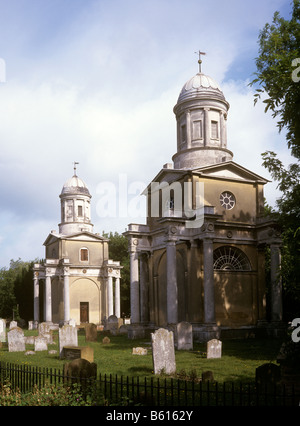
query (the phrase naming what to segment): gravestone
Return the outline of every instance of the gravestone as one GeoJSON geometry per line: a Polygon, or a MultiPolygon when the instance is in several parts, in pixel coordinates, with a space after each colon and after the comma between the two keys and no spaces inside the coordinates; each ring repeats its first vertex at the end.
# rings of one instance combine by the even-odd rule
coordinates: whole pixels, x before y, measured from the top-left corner
{"type": "Polygon", "coordinates": [[[103,344],[109,344],[110,342],[110,341],[109,337],[105,336],[102,341],[103,344]]]}
{"type": "Polygon", "coordinates": [[[10,331],[13,327],[14,328],[18,327],[17,321],[11,321],[9,327],[10,331]]]}
{"type": "Polygon", "coordinates": [[[65,325],[59,329],[59,349],[60,357],[61,359],[64,355],[63,350],[64,346],[78,346],[78,341],[77,328],[69,325],[65,325]]]}
{"type": "Polygon", "coordinates": [[[45,322],[38,324],[38,329],[39,335],[40,337],[44,337],[47,341],[48,344],[52,344],[53,342],[53,338],[52,327],[51,329],[52,324],[45,322]]]}
{"type": "Polygon", "coordinates": [[[222,352],[222,343],[220,340],[216,339],[213,339],[207,342],[207,358],[221,358],[222,352]]]}
{"type": "Polygon", "coordinates": [[[12,329],[7,333],[8,346],[9,352],[16,352],[25,351],[25,340],[24,333],[22,329],[18,327],[16,327],[12,329]]]}
{"type": "Polygon", "coordinates": [[[274,386],[276,383],[280,381],[281,377],[281,370],[280,366],[277,365],[272,363],[266,363],[256,368],[256,381],[258,384],[265,385],[269,385],[274,386]]]}
{"type": "Polygon", "coordinates": [[[37,336],[34,340],[34,350],[37,351],[44,351],[48,350],[47,339],[43,338],[45,337],[37,336]]]}
{"type": "Polygon", "coordinates": [[[63,357],[67,359],[73,360],[79,358],[84,359],[90,362],[94,362],[94,349],[90,347],[86,346],[81,347],[77,346],[64,346],[63,352],[64,356],[63,357]]]}
{"type": "Polygon", "coordinates": [[[176,372],[175,354],[174,345],[174,341],[173,332],[161,328],[152,333],[151,332],[153,365],[154,369],[154,374],[159,374],[163,373],[168,374],[172,374],[176,372]]]}
{"type": "Polygon", "coordinates": [[[146,348],[138,347],[136,347],[132,349],[132,354],[135,355],[147,355],[148,352],[146,348]]]}
{"type": "Polygon", "coordinates": [[[118,318],[114,315],[110,315],[112,316],[109,316],[106,322],[106,330],[111,331],[109,332],[113,335],[115,335],[118,333],[119,325],[118,318]]]}
{"type": "Polygon", "coordinates": [[[192,325],[189,323],[184,321],[179,323],[178,323],[176,327],[177,341],[177,349],[180,350],[193,350],[193,340],[192,325]]]}
{"type": "Polygon", "coordinates": [[[97,325],[93,324],[94,323],[90,323],[85,326],[85,338],[86,342],[96,342],[97,340],[97,325]]]}
{"type": "MultiPolygon", "coordinates": [[[[97,373],[97,364],[92,362],[90,362],[85,359],[76,359],[64,365],[64,373],[65,381],[69,380],[70,378],[73,382],[77,379],[96,379],[97,373]]],[[[83,385],[86,383],[87,385],[87,380],[83,380],[81,384],[83,385]]]]}
{"type": "Polygon", "coordinates": [[[68,323],[70,326],[76,327],[76,321],[74,319],[70,319],[68,323]]]}
{"type": "Polygon", "coordinates": [[[6,321],[4,319],[0,319],[0,342],[6,342],[6,321]]]}

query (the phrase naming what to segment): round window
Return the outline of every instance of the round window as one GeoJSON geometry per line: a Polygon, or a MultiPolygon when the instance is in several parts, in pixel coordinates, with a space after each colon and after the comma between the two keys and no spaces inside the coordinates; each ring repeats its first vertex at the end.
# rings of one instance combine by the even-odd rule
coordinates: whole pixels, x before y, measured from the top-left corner
{"type": "Polygon", "coordinates": [[[220,202],[221,206],[228,210],[232,209],[235,205],[236,201],[235,197],[231,192],[225,191],[227,192],[223,192],[220,196],[220,202]]]}

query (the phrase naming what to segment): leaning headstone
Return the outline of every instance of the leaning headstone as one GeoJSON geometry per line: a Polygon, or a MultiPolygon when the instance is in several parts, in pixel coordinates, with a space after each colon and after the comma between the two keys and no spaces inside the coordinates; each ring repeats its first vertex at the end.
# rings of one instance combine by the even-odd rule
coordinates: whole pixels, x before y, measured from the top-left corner
{"type": "Polygon", "coordinates": [[[0,342],[6,342],[6,321],[4,319],[0,319],[0,342]]]}
{"type": "Polygon", "coordinates": [[[184,321],[179,323],[178,323],[176,327],[177,339],[177,349],[180,350],[193,350],[193,340],[192,325],[189,323],[184,321]]]}
{"type": "Polygon", "coordinates": [[[153,365],[154,369],[154,374],[159,374],[163,373],[168,374],[172,374],[176,372],[175,354],[174,345],[174,341],[173,332],[161,328],[152,333],[151,332],[153,365]]]}
{"type": "Polygon", "coordinates": [[[37,351],[44,351],[48,350],[47,339],[46,339],[43,337],[37,336],[34,341],[34,350],[37,351]]]}
{"type": "Polygon", "coordinates": [[[86,342],[96,342],[97,340],[97,325],[93,324],[94,323],[90,323],[86,325],[85,330],[85,338],[86,342]]]}
{"type": "Polygon", "coordinates": [[[8,346],[9,352],[16,352],[25,351],[25,340],[24,333],[22,329],[18,327],[16,327],[12,329],[7,333],[8,346]]]}
{"type": "Polygon", "coordinates": [[[111,331],[109,332],[113,335],[116,335],[118,332],[119,327],[118,318],[114,315],[110,315],[112,316],[109,316],[106,322],[106,330],[111,331]]]}
{"type": "Polygon", "coordinates": [[[64,355],[64,351],[63,350],[64,346],[78,346],[78,339],[77,328],[69,325],[65,325],[59,329],[59,349],[60,357],[61,359],[64,355]]]}
{"type": "Polygon", "coordinates": [[[220,340],[216,339],[213,339],[207,342],[207,358],[221,358],[222,354],[222,343],[220,340]]]}
{"type": "Polygon", "coordinates": [[[9,327],[10,331],[13,327],[14,328],[18,327],[17,321],[11,321],[9,327]]]}

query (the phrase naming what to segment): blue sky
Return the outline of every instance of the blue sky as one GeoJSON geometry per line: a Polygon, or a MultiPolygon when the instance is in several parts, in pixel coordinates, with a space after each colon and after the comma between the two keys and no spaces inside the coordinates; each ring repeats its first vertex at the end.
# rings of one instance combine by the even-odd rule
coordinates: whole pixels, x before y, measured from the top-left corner
{"type": "MultiPolygon", "coordinates": [[[[134,217],[132,211],[122,211],[114,217],[106,217],[100,212],[103,181],[115,186],[118,193],[119,181],[127,184],[127,201],[136,196],[140,187],[152,180],[164,164],[170,162],[176,150],[176,122],[173,110],[182,87],[198,70],[197,57],[194,52],[200,49],[206,51],[202,71],[218,81],[230,105],[228,120],[228,148],[234,152],[234,161],[265,177],[271,178],[261,164],[261,153],[267,149],[276,151],[287,164],[290,160],[283,135],[278,135],[276,124],[269,115],[264,114],[262,105],[253,106],[253,89],[247,86],[255,70],[254,58],[258,55],[258,34],[266,22],[270,22],[276,9],[287,18],[291,9],[289,0],[254,0],[250,3],[238,0],[150,0],[0,0],[0,57],[6,64],[5,82],[0,83],[0,186],[1,194],[0,217],[0,267],[8,266],[11,259],[31,260],[44,257],[43,243],[51,230],[56,229],[60,219],[59,195],[64,182],[73,175],[72,161],[79,161],[78,174],[87,184],[92,195],[92,218],[95,232],[110,231],[123,232],[127,224],[132,222],[143,223],[143,217],[134,217]]],[[[267,201],[274,205],[277,194],[275,183],[270,183],[265,190],[267,201]]]]}

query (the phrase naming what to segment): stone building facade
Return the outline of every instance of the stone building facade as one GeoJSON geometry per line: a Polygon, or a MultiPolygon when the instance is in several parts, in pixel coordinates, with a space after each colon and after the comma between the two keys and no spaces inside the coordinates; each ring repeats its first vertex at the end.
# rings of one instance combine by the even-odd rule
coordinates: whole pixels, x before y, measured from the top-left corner
{"type": "Polygon", "coordinates": [[[264,186],[267,180],[233,161],[233,154],[227,147],[227,118],[229,106],[221,89],[212,78],[200,72],[184,84],[174,109],[177,125],[177,150],[171,163],[166,164],[145,190],[148,212],[146,225],[130,224],[125,234],[129,241],[131,276],[131,338],[144,335],[146,331],[159,327],[171,328],[180,321],[189,321],[193,326],[194,339],[201,341],[215,337],[226,336],[241,337],[267,325],[266,318],[265,249],[269,245],[271,253],[271,309],[272,323],[276,329],[282,318],[281,283],[277,273],[280,267],[280,235],[276,224],[264,217],[264,186]]]}
{"type": "Polygon", "coordinates": [[[121,269],[120,262],[109,259],[108,239],[104,238],[97,233],[93,233],[93,225],[91,221],[90,207],[91,195],[85,183],[78,177],[74,167],[74,176],[64,184],[60,195],[61,207],[61,222],[59,226],[59,232],[51,231],[44,243],[45,247],[45,261],[41,264],[34,264],[34,320],[38,322],[43,321],[57,323],[69,323],[71,318],[78,324],[90,322],[101,325],[111,314],[120,317],[120,287],[121,269]]]}

